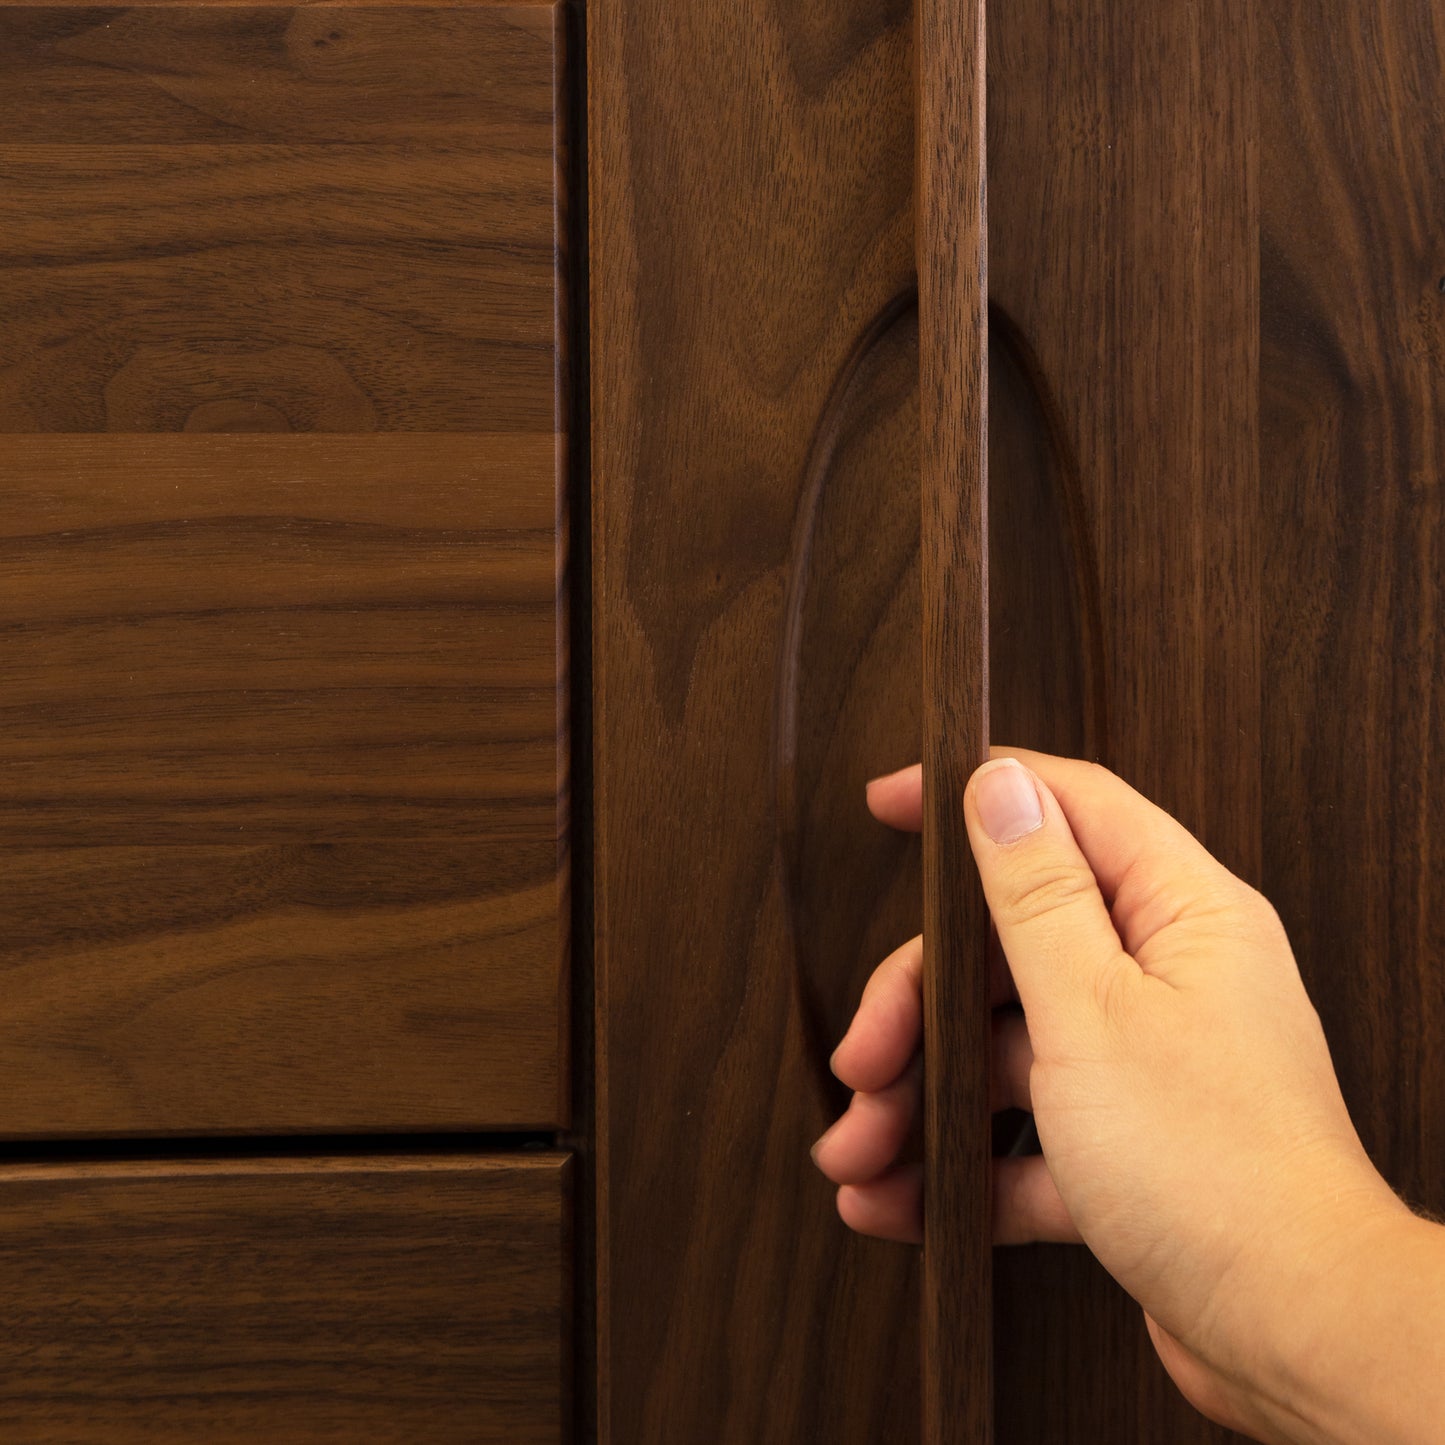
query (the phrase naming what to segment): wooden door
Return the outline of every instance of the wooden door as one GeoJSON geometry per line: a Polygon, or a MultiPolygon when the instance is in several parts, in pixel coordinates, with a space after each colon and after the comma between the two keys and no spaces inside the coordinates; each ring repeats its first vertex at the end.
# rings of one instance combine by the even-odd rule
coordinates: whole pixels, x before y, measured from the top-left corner
{"type": "MultiPolygon", "coordinates": [[[[919,1439],[915,1280],[908,1252],[842,1237],[802,1151],[839,1105],[823,1065],[868,969],[918,924],[921,878],[906,841],[880,837],[862,813],[862,780],[920,756],[923,718],[962,676],[936,670],[925,700],[916,510],[920,415],[939,400],[920,393],[914,254],[930,262],[928,195],[914,192],[914,146],[958,145],[960,132],[929,134],[913,81],[936,63],[937,17],[892,0],[658,4],[595,0],[590,12],[593,292],[601,1435],[610,1441],[919,1439]]],[[[1025,0],[986,15],[990,736],[1103,760],[1175,814],[1279,907],[1322,1015],[1356,1122],[1385,1175],[1416,1204],[1445,1207],[1442,925],[1445,879],[1430,833],[1441,810],[1441,422],[1445,390],[1445,251],[1441,250],[1444,28],[1434,5],[1398,0],[1350,16],[1292,0],[1180,7],[1025,0]]],[[[958,1309],[976,1308],[992,1268],[992,1438],[1001,1445],[1226,1440],[1185,1405],[1154,1359],[1137,1310],[1083,1251],[1043,1247],[988,1255],[959,1247],[958,1309]]],[[[961,1318],[955,1382],[988,1348],[961,1318]]],[[[990,1437],[966,1396],[951,1424],[969,1444],[990,1437]]],[[[986,1119],[948,1120],[954,1138],[982,1139],[986,1119]]],[[[923,535],[925,558],[957,539],[923,535]]]]}

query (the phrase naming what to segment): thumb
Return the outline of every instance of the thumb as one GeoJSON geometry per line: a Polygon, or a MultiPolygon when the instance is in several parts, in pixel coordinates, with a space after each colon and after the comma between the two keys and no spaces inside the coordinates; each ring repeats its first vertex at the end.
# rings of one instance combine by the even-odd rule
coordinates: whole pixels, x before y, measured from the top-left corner
{"type": "Polygon", "coordinates": [[[1014,758],[1002,758],[983,764],[970,779],[964,798],[967,828],[988,904],[1031,1028],[1046,1038],[1061,1030],[1074,1035],[1100,1020],[1115,987],[1140,970],[1124,950],[1087,859],[1081,851],[1058,800],[1041,778],[1014,758]]]}

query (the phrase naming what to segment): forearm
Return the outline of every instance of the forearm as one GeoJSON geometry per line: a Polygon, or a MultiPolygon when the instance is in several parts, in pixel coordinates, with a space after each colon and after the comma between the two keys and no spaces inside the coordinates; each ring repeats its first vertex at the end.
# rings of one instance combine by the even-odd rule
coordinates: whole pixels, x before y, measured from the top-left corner
{"type": "Polygon", "coordinates": [[[1318,1307],[1295,1328],[1280,1379],[1283,1388],[1273,1404],[1285,1437],[1309,1445],[1438,1445],[1445,1440],[1445,1228],[1402,1211],[1382,1222],[1380,1230],[1349,1257],[1318,1278],[1318,1307]]]}

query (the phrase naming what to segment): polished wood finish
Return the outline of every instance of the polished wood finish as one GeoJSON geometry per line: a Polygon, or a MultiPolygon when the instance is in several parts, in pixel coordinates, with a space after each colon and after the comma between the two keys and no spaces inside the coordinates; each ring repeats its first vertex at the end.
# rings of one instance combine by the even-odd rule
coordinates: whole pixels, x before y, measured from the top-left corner
{"type": "MultiPolygon", "coordinates": [[[[10,4],[0,5],[5,45],[0,50],[0,136],[5,144],[138,145],[374,142],[456,146],[463,152],[490,151],[492,185],[509,179],[519,187],[515,201],[547,208],[549,201],[537,184],[536,161],[551,161],[557,115],[556,77],[550,63],[560,16],[556,0],[486,0],[465,6],[424,0],[345,0],[321,5],[264,5],[252,0],[163,0],[122,8],[86,4],[10,4]]],[[[497,228],[524,220],[527,212],[494,210],[476,221],[497,228]]],[[[544,255],[527,256],[540,286],[550,284],[544,255]]]]}
{"type": "MultiPolygon", "coordinates": [[[[1445,1205],[1445,1074],[1430,1043],[1445,1025],[1440,851],[1431,844],[1442,769],[1440,418],[1445,412],[1445,258],[1433,220],[1445,203],[1445,36],[1431,7],[1398,0],[1342,20],[1318,0],[1179,7],[1026,0],[993,9],[989,30],[991,731],[997,739],[1099,757],[1173,812],[1280,907],[1319,1005],[1366,1142],[1408,1198],[1438,1211],[1445,1205]]],[[[811,1335],[781,1333],[811,1296],[812,1234],[780,1248],[781,1189],[805,1086],[828,1098],[815,1062],[845,1014],[828,971],[850,974],[869,882],[852,868],[847,783],[882,727],[867,699],[907,691],[916,650],[878,662],[880,639],[906,632],[912,565],[882,498],[913,505],[897,428],[930,402],[901,383],[912,335],[894,287],[854,303],[893,230],[877,220],[865,247],[835,209],[880,204],[902,156],[888,100],[870,96],[876,126],[800,127],[855,93],[852,47],[879,17],[778,1],[728,13],[600,4],[593,9],[597,498],[601,1362],[603,1435],[612,1440],[841,1438],[851,1424],[800,1410],[819,1374],[800,1343],[836,1326],[820,1308],[811,1335]],[[764,769],[762,667],[783,614],[775,766],[764,769]],[[778,957],[792,957],[798,1000],[784,1032],[778,957]],[[841,342],[823,403],[814,365],[839,332],[841,342]],[[774,1390],[778,1419],[755,1407],[763,1379],[774,1390]],[[689,124],[698,112],[714,122],[704,151],[689,124]],[[642,1095],[657,1102],[643,1129],[630,1113],[642,1095]],[[845,167],[868,155],[865,185],[845,167]]],[[[1081,1249],[1004,1251],[995,1262],[994,1439],[1004,1445],[1230,1441],[1186,1404],[1158,1366],[1137,1309],[1081,1249]]],[[[906,761],[920,719],[905,702],[877,770],[906,761]]],[[[925,128],[923,143],[959,147],[969,127],[925,128]]],[[[908,870],[903,850],[880,868],[883,896],[908,870]]],[[[882,1362],[847,1386],[865,1411],[882,1362]]],[[[838,1286],[871,1319],[859,1279],[838,1286]]]]}
{"type": "Polygon", "coordinates": [[[0,431],[549,431],[556,426],[557,11],[529,4],[399,10],[148,8],[127,11],[0,8],[0,94],[0,401],[0,431]]]}
{"type": "Polygon", "coordinates": [[[1445,18],[1438,7],[1397,0],[1343,13],[1309,0],[1255,0],[1259,7],[1262,405],[1260,438],[1263,551],[1264,886],[1290,933],[1325,1027],[1351,1113],[1375,1162],[1407,1200],[1445,1217],[1445,739],[1445,237],[1445,18]]]}
{"type": "Polygon", "coordinates": [[[6,1281],[0,1347],[0,1435],[34,1445],[187,1445],[275,1438],[296,1445],[339,1441],[546,1445],[565,1440],[568,1216],[568,1157],[542,1153],[509,1157],[337,1157],[0,1165],[0,1271],[6,1281]]]}
{"type": "Polygon", "coordinates": [[[550,1127],[567,1119],[566,645],[565,80],[559,6],[491,4],[457,8],[0,7],[0,672],[0,905],[14,1012],[0,1051],[0,1136],[550,1127]]]}
{"type": "Polygon", "coordinates": [[[519,434],[475,437],[31,437],[6,439],[0,534],[6,719],[0,733],[0,838],[7,842],[168,844],[362,838],[453,839],[460,831],[526,842],[550,837],[555,829],[556,628],[554,437],[519,434]]]}
{"type": "Polygon", "coordinates": [[[773,0],[596,0],[588,5],[593,420],[599,1438],[613,1445],[917,1442],[919,1426],[915,1252],[848,1237],[806,1152],[838,1107],[826,1060],[869,967],[917,929],[917,846],[871,823],[864,806],[865,779],[917,758],[918,695],[882,690],[904,681],[895,646],[917,663],[917,500],[899,473],[917,462],[908,402],[916,374],[908,308],[913,285],[911,25],[909,0],[820,5],[773,0]]]}
{"type": "MultiPolygon", "coordinates": [[[[1438,1211],[1445,1202],[1445,1077],[1432,1044],[1445,1018],[1440,969],[1445,883],[1431,847],[1442,753],[1440,456],[1445,256],[1429,223],[1445,203],[1441,79],[1445,34],[1431,8],[1401,0],[1342,19],[1325,5],[1259,0],[1244,8],[1029,4],[995,8],[990,38],[993,299],[1027,344],[1031,374],[1043,382],[1065,489],[1076,489],[1085,547],[1073,553],[1083,589],[1102,599],[1094,752],[1170,808],[1279,907],[1330,1038],[1345,1092],[1369,1149],[1406,1197],[1438,1211]]],[[[1232,1440],[1196,1417],[1162,1376],[1132,1305],[1079,1253],[1037,1249],[998,1260],[998,1438],[1003,1442],[1232,1440]]],[[[1009,734],[1026,742],[1058,725],[1020,694],[1009,702],[1009,734]]]]}
{"type": "MultiPolygon", "coordinates": [[[[1057,580],[1080,601],[1079,699],[1062,720],[1047,695],[1012,692],[993,729],[997,741],[1046,744],[1072,731],[1100,758],[1187,823],[1231,867],[1257,882],[1261,868],[1260,466],[1258,452],[1258,205],[1252,12],[1220,3],[1183,7],[1030,0],[989,10],[990,293],[1051,423],[1051,451],[1077,540],[1070,557],[1080,576],[1057,580]]],[[[1044,1247],[1000,1252],[995,1266],[996,1435],[999,1445],[1228,1440],[1187,1405],[1157,1363],[1138,1310],[1084,1251],[1044,1247]]]]}
{"type": "Polygon", "coordinates": [[[988,915],[971,857],[962,803],[968,777],[989,754],[987,490],[987,234],[985,210],[985,33],[983,0],[918,0],[916,11],[919,398],[923,655],[923,797],[924,1220],[922,1296],[923,1440],[929,1445],[989,1445],[993,1437],[991,1133],[989,1118],[990,997],[986,951],[988,915]]]}

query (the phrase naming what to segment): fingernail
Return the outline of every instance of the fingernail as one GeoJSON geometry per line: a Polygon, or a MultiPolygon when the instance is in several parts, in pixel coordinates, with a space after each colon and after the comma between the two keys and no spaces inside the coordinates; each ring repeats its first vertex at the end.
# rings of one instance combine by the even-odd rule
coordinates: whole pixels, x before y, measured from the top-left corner
{"type": "Polygon", "coordinates": [[[810,1151],[811,1160],[816,1164],[818,1159],[818,1155],[837,1128],[837,1121],[824,1132],[813,1145],[810,1151]]]}
{"type": "Polygon", "coordinates": [[[1043,813],[1040,798],[1032,775],[1014,759],[1005,759],[985,766],[975,777],[975,795],[978,812],[985,831],[996,844],[1007,844],[1016,841],[1043,826],[1043,813]]]}

